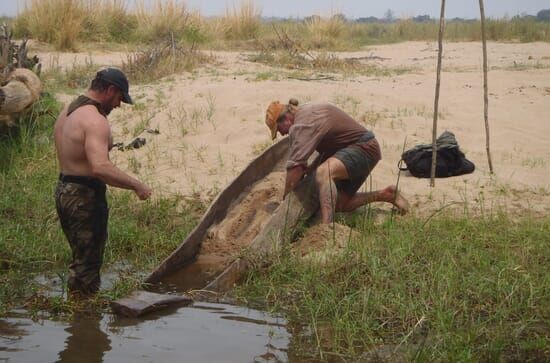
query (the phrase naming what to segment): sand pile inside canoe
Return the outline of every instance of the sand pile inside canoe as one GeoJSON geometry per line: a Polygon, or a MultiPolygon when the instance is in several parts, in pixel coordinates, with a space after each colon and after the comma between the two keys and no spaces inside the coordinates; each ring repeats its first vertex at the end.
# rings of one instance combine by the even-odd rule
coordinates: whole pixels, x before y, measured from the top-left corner
{"type": "Polygon", "coordinates": [[[244,247],[248,246],[260,231],[271,215],[281,202],[284,187],[285,173],[281,171],[277,171],[271,173],[263,179],[254,184],[237,200],[232,204],[224,220],[217,225],[211,227],[204,242],[203,242],[200,254],[203,258],[209,257],[226,262],[235,258],[242,251],[244,247]]]}

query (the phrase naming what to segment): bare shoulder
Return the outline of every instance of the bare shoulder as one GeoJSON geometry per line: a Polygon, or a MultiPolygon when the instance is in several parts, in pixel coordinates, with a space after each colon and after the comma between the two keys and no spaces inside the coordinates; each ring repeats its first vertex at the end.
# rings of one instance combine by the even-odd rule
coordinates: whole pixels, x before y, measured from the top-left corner
{"type": "Polygon", "coordinates": [[[86,105],[79,108],[72,113],[70,117],[78,121],[78,122],[86,132],[110,132],[110,127],[108,121],[105,116],[99,113],[96,107],[91,105],[86,105]]]}

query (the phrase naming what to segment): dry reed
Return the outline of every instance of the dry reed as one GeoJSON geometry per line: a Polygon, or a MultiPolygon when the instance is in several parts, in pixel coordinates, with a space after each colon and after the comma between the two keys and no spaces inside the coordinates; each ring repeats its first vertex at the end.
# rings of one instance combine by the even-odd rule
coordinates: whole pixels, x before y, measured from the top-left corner
{"type": "Polygon", "coordinates": [[[233,5],[231,8],[227,8],[225,16],[223,20],[224,35],[226,39],[235,39],[242,40],[253,39],[257,37],[259,33],[261,22],[261,11],[257,6],[253,0],[242,0],[238,8],[233,5]]]}
{"type": "Polygon", "coordinates": [[[52,44],[59,50],[76,50],[76,42],[79,36],[85,16],[85,10],[83,2],[79,0],[31,0],[26,3],[22,14],[17,18],[15,28],[26,35],[31,35],[38,40],[52,44]]]}
{"type": "Polygon", "coordinates": [[[182,38],[193,19],[192,15],[186,7],[184,3],[179,3],[174,0],[156,0],[152,7],[148,8],[143,1],[138,1],[136,13],[139,26],[137,30],[139,38],[153,42],[170,38],[182,38]]]}

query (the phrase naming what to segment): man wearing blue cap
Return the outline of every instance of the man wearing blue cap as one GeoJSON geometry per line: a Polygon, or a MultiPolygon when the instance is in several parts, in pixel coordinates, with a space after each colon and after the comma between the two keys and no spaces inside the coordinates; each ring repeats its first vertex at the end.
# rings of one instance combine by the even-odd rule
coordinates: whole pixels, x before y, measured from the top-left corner
{"type": "Polygon", "coordinates": [[[60,174],[55,193],[56,207],[60,222],[72,250],[72,261],[69,267],[68,287],[70,292],[83,296],[97,292],[100,286],[100,272],[107,235],[108,211],[105,193],[106,185],[133,190],[140,200],[144,200],[150,197],[152,190],[146,185],[117,168],[109,159],[109,152],[112,147],[111,131],[107,116],[113,109],[119,107],[121,102],[132,104],[128,81],[123,72],[115,68],[107,68],[97,73],[85,95],[81,95],[62,111],[57,120],[54,129],[55,144],[60,167],[60,174]]]}

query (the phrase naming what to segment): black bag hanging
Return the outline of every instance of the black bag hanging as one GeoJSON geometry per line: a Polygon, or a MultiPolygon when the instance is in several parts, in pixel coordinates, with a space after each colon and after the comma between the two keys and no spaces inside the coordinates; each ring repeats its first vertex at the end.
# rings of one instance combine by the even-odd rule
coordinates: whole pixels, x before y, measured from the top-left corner
{"type": "MultiPolygon", "coordinates": [[[[454,176],[472,173],[475,169],[475,165],[470,161],[466,159],[464,154],[460,149],[453,133],[449,131],[445,131],[437,138],[436,143],[437,151],[435,176],[441,178],[454,176]]],[[[405,169],[401,165],[401,160],[399,163],[400,170],[408,170],[413,176],[421,178],[430,178],[432,155],[432,144],[420,144],[406,151],[402,154],[401,159],[406,165],[405,169]]]]}

